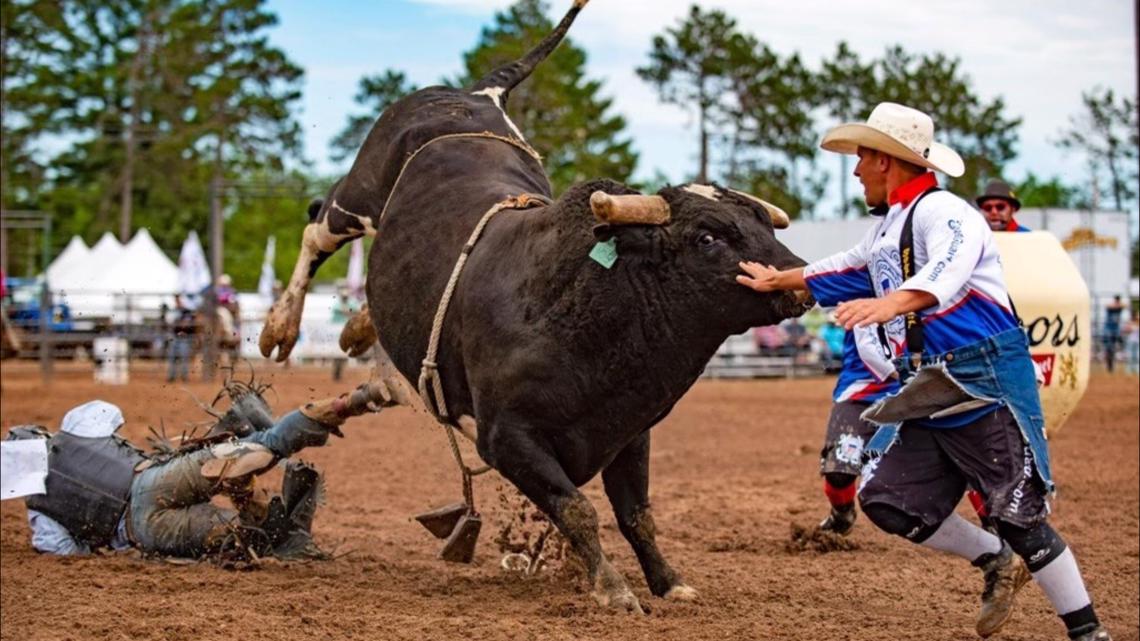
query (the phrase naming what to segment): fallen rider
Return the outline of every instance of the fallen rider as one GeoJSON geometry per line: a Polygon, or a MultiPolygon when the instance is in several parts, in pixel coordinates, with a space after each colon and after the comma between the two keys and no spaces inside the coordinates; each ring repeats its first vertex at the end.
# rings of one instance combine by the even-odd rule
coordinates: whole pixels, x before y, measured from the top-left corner
{"type": "Polygon", "coordinates": [[[258,394],[238,399],[203,438],[148,454],[115,433],[125,423],[120,408],[98,399],[73,408],[63,418],[60,431],[52,434],[38,426],[20,426],[9,431],[8,439],[47,439],[48,463],[45,493],[26,497],[33,547],[40,552],[63,555],[84,554],[103,547],[118,550],[134,547],[148,555],[196,559],[210,557],[241,561],[266,556],[288,559],[324,557],[313,542],[310,530],[320,492],[321,476],[313,467],[297,461],[287,460],[280,494],[272,497],[255,486],[255,478],[308,446],[323,446],[349,415],[363,413],[346,409],[345,397],[310,403],[274,422],[263,399],[258,394]],[[210,500],[220,494],[230,498],[233,508],[214,505],[210,500]]]}

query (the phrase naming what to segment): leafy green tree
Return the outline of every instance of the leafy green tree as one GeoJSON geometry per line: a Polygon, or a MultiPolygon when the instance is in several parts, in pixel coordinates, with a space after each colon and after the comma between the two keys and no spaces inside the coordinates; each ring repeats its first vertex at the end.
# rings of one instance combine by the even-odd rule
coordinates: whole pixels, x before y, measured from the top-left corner
{"type": "Polygon", "coordinates": [[[49,3],[32,0],[0,0],[0,103],[0,180],[0,206],[15,209],[33,208],[42,185],[46,167],[34,155],[36,139],[48,123],[50,107],[41,99],[36,82],[37,60],[51,48],[39,35],[56,15],[56,8],[49,3]]]}
{"type": "Polygon", "coordinates": [[[1021,118],[1005,116],[1005,102],[1000,96],[987,103],[977,96],[970,78],[960,69],[961,61],[941,53],[913,54],[896,45],[887,49],[883,57],[874,61],[875,83],[868,90],[866,105],[873,105],[883,101],[897,102],[920,110],[930,115],[936,124],[936,136],[957,151],[966,163],[964,176],[949,180],[949,188],[957,193],[969,194],[977,193],[987,180],[1000,176],[1005,163],[1015,157],[1016,131],[1021,122],[1021,118]]]}
{"type": "Polygon", "coordinates": [[[1014,186],[1014,191],[1024,208],[1038,207],[1045,208],[1071,208],[1080,206],[1081,202],[1080,190],[1076,187],[1064,184],[1060,178],[1055,176],[1047,180],[1039,177],[1030,172],[1023,181],[1014,186]]]}
{"type": "Polygon", "coordinates": [[[1109,188],[1113,198],[1114,209],[1123,211],[1126,203],[1136,198],[1138,141],[1137,101],[1121,95],[1119,103],[1112,89],[1098,88],[1082,93],[1083,112],[1070,117],[1070,123],[1055,144],[1062,149],[1083,153],[1087,158],[1095,191],[1102,172],[1107,171],[1109,188]]]}
{"type": "MultiPolygon", "coordinates": [[[[596,177],[606,177],[625,182],[634,170],[637,159],[630,140],[623,137],[627,124],[623,116],[611,114],[612,100],[601,96],[602,81],[587,78],[585,73],[586,53],[568,38],[541,64],[531,76],[512,91],[507,107],[510,116],[533,147],[544,156],[544,164],[556,194],[575,182],[596,177]]],[[[464,72],[454,83],[467,87],[495,68],[520,58],[552,30],[555,24],[545,15],[545,3],[540,0],[519,0],[503,11],[496,13],[493,24],[484,29],[476,46],[464,54],[464,72]]]]}
{"type": "Polygon", "coordinates": [[[5,53],[16,52],[11,65],[5,55],[5,164],[21,150],[36,149],[48,135],[67,142],[65,149],[42,163],[49,168],[37,177],[26,169],[20,175],[31,187],[10,189],[6,173],[3,198],[55,213],[61,239],[78,232],[91,242],[107,229],[148,227],[161,246],[173,253],[191,228],[204,233],[208,214],[208,184],[215,179],[242,176],[261,169],[281,170],[284,159],[299,155],[300,130],[291,112],[299,98],[301,70],[267,42],[265,32],[277,22],[261,0],[70,0],[57,3],[5,1],[5,53]],[[8,10],[16,6],[19,19],[8,23],[8,10]],[[118,203],[119,226],[111,217],[118,203]],[[19,144],[7,145],[14,131],[19,144]],[[9,94],[15,108],[9,113],[9,94]]]}
{"type": "Polygon", "coordinates": [[[401,98],[416,91],[417,87],[408,81],[403,73],[395,70],[387,70],[381,74],[366,76],[360,79],[358,90],[353,100],[367,110],[365,114],[351,115],[345,128],[330,141],[331,152],[330,157],[336,163],[355,156],[375,121],[384,110],[401,98]]]}
{"type": "MultiPolygon", "coordinates": [[[[730,116],[738,149],[746,157],[744,180],[745,186],[764,198],[781,204],[791,216],[811,211],[822,195],[825,179],[815,172],[816,140],[814,121],[808,109],[819,101],[817,80],[796,54],[783,59],[749,34],[736,39],[731,74],[734,79],[736,105],[730,116]]],[[[730,172],[729,182],[736,182],[730,172]]]]}
{"type": "MultiPolygon", "coordinates": [[[[851,122],[863,118],[873,106],[868,104],[868,98],[874,89],[874,62],[864,63],[844,40],[837,45],[835,54],[829,59],[823,60],[817,79],[817,83],[820,101],[835,122],[851,122]]],[[[850,156],[839,153],[839,176],[840,198],[839,215],[845,217],[862,214],[864,210],[861,199],[851,197],[847,191],[850,180],[850,156]]]]}
{"type": "MultiPolygon", "coordinates": [[[[274,170],[266,170],[252,175],[247,179],[233,184],[225,189],[226,217],[225,270],[233,277],[235,286],[242,290],[254,290],[257,286],[268,234],[276,235],[275,273],[283,282],[288,280],[300,251],[303,229],[308,222],[307,207],[312,198],[325,195],[332,182],[328,179],[315,179],[297,170],[284,174],[274,170]]],[[[343,249],[330,257],[314,278],[317,282],[330,281],[345,277],[349,252],[343,249]]]]}
{"type": "Polygon", "coordinates": [[[733,106],[731,101],[734,77],[730,72],[744,60],[749,44],[742,41],[745,37],[738,31],[736,21],[721,10],[706,11],[693,4],[685,20],[653,38],[648,65],[637,68],[637,74],[656,89],[663,102],[696,111],[698,120],[700,159],[695,181],[704,183],[709,181],[710,153],[714,129],[731,117],[733,106]]]}

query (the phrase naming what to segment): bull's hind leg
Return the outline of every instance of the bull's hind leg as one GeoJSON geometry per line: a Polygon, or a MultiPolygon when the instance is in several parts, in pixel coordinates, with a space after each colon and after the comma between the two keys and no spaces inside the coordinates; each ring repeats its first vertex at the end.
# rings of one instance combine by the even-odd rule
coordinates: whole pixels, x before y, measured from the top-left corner
{"type": "Polygon", "coordinates": [[[494,435],[482,442],[487,447],[480,447],[480,455],[489,462],[550,518],[575,551],[585,562],[593,588],[592,596],[600,605],[643,614],[641,606],[623,577],[606,558],[599,541],[597,512],[587,498],[578,491],[558,462],[550,453],[529,439],[527,435],[514,432],[511,437],[503,438],[501,424],[497,430],[488,430],[494,435]]]}
{"type": "Polygon", "coordinates": [[[648,429],[626,446],[602,473],[605,490],[611,502],[620,530],[632,547],[641,565],[651,592],[656,596],[679,600],[695,600],[698,592],[684,584],[679,574],[668,564],[659,551],[655,539],[655,525],[648,499],[648,477],[650,438],[648,429]]]}
{"type": "Polygon", "coordinates": [[[301,248],[293,273],[286,288],[270,309],[259,339],[260,352],[267,358],[277,349],[276,360],[280,362],[287,359],[299,336],[299,328],[307,289],[319,266],[340,247],[349,242],[365,235],[374,235],[371,220],[365,216],[358,215],[341,208],[334,199],[327,207],[317,200],[310,207],[311,222],[304,229],[301,248]]]}

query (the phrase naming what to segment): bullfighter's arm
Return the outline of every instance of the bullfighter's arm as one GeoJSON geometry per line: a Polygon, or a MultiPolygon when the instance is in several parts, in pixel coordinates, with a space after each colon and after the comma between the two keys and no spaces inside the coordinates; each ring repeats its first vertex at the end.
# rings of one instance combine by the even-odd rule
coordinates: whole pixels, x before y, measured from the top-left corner
{"type": "Polygon", "coordinates": [[[838,323],[848,330],[877,323],[885,323],[899,316],[938,305],[938,299],[928,292],[916,290],[897,290],[882,298],[865,298],[842,303],[838,307],[836,314],[838,323]]]}
{"type": "Polygon", "coordinates": [[[804,278],[804,268],[779,271],[773,267],[751,262],[740,262],[740,267],[748,275],[740,275],[736,277],[737,282],[761,293],[774,291],[795,290],[804,290],[808,288],[804,278]]]}

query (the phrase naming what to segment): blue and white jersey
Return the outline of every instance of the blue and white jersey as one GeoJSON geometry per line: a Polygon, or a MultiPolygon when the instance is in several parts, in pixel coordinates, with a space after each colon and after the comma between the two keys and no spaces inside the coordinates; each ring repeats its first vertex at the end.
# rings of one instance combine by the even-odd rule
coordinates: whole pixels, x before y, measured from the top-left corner
{"type": "MultiPolygon", "coordinates": [[[[903,282],[899,243],[908,208],[913,200],[936,183],[933,174],[925,174],[891,193],[889,210],[854,248],[815,262],[806,267],[804,273],[808,288],[821,306],[831,306],[853,299],[867,297],[868,278],[876,298],[900,289],[928,292],[938,300],[937,305],[918,312],[924,326],[926,351],[936,354],[972,344],[1017,326],[1016,318],[1009,308],[1009,299],[996,244],[987,223],[966,201],[946,191],[932,193],[923,199],[914,214],[913,228],[916,274],[903,282]]],[[[905,349],[905,320],[900,316],[884,325],[889,341],[899,354],[905,349]]]]}
{"type": "Polygon", "coordinates": [[[897,379],[891,377],[895,370],[891,362],[892,356],[878,338],[877,326],[869,326],[847,331],[844,336],[842,365],[833,394],[834,402],[850,401],[872,403],[889,394],[898,390],[897,379]]]}

